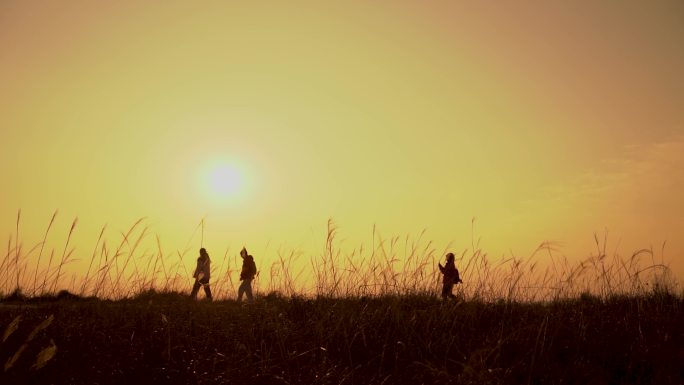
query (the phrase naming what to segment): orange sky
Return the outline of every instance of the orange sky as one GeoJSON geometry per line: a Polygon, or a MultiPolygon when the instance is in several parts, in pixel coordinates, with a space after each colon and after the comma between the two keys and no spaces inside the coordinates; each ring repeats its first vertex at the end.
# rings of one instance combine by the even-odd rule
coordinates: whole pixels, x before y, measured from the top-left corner
{"type": "Polygon", "coordinates": [[[351,247],[370,240],[373,223],[386,235],[427,232],[426,237],[443,246],[453,240],[456,250],[469,247],[471,218],[476,217],[476,232],[489,254],[529,255],[542,240],[558,241],[569,258],[585,258],[594,251],[593,234],[608,229],[609,245],[623,254],[667,242],[665,256],[680,278],[684,276],[684,51],[684,4],[680,1],[627,1],[553,2],[544,1],[418,2],[209,2],[93,1],[32,2],[0,1],[0,235],[6,239],[14,232],[17,209],[22,209],[21,233],[28,244],[38,242],[55,209],[60,209],[54,239],[63,241],[74,216],[80,217],[75,240],[78,252],[89,255],[102,225],[108,223],[114,235],[144,215],[169,249],[184,247],[200,219],[206,218],[205,246],[211,251],[247,243],[270,259],[268,247],[296,247],[309,254],[322,251],[326,220],[332,216],[351,247]],[[238,174],[236,191],[218,192],[208,176],[224,165],[238,174]]]}

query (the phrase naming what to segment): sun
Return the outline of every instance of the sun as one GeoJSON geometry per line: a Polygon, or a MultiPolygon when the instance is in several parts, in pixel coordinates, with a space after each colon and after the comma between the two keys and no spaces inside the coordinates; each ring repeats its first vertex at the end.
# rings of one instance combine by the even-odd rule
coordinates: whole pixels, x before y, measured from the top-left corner
{"type": "Polygon", "coordinates": [[[208,177],[209,187],[213,196],[220,198],[228,198],[238,195],[243,187],[243,178],[240,170],[230,165],[219,165],[210,170],[208,177]]]}

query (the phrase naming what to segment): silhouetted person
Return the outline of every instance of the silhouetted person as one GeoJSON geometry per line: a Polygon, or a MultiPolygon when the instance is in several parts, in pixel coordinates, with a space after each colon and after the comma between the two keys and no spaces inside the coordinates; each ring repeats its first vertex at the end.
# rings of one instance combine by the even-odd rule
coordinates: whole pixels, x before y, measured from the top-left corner
{"type": "Polygon", "coordinates": [[[243,259],[242,272],[241,270],[240,279],[242,282],[238,289],[238,296],[237,301],[241,302],[243,294],[246,294],[247,300],[250,304],[253,300],[252,289],[251,284],[257,272],[256,266],[252,255],[249,255],[244,246],[240,253],[240,254],[243,259]]]}
{"type": "Polygon", "coordinates": [[[448,300],[450,298],[456,300],[456,296],[452,292],[454,285],[458,283],[462,282],[460,278],[458,270],[455,266],[454,257],[454,253],[448,253],[446,256],[446,262],[445,266],[442,266],[441,263],[438,264],[440,271],[443,275],[443,286],[441,295],[444,300],[448,300]]]}
{"type": "Polygon", "coordinates": [[[190,296],[192,299],[196,299],[198,291],[201,286],[204,288],[205,294],[207,299],[212,300],[212,295],[209,284],[210,274],[210,267],[211,261],[209,256],[205,248],[200,248],[200,255],[197,260],[197,265],[192,278],[195,278],[195,282],[192,289],[190,296]]]}

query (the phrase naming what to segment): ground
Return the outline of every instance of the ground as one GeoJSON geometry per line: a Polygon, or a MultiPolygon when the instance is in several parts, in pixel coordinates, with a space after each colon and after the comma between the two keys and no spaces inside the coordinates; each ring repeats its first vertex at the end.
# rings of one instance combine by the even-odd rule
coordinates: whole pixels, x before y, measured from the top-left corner
{"type": "Polygon", "coordinates": [[[603,299],[590,296],[548,303],[478,302],[445,303],[428,295],[373,298],[285,298],[274,295],[259,298],[253,305],[239,304],[233,301],[196,302],[174,293],[145,293],[135,298],[113,301],[63,295],[53,298],[28,299],[15,296],[3,300],[0,309],[0,329],[5,331],[0,349],[1,383],[70,384],[120,384],[124,383],[189,384],[389,384],[394,383],[425,384],[684,384],[684,300],[679,296],[663,294],[603,299]]]}

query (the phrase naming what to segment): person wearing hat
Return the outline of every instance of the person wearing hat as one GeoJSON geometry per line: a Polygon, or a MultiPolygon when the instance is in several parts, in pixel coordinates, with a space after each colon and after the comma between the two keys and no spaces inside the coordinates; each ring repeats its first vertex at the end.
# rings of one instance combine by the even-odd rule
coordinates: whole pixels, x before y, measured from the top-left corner
{"type": "Polygon", "coordinates": [[[247,250],[243,247],[240,253],[240,255],[243,260],[242,270],[240,275],[240,279],[242,282],[238,289],[238,296],[237,301],[240,302],[242,301],[243,294],[245,294],[247,298],[248,303],[252,303],[253,299],[251,283],[257,273],[257,269],[254,260],[253,256],[248,254],[247,250]]]}
{"type": "Polygon", "coordinates": [[[445,266],[442,266],[441,263],[438,263],[439,270],[443,275],[443,286],[441,296],[445,301],[450,298],[456,300],[457,298],[452,292],[454,285],[463,281],[460,278],[458,270],[455,266],[455,258],[453,253],[448,253],[446,256],[446,262],[445,266]]]}
{"type": "Polygon", "coordinates": [[[200,254],[197,260],[197,265],[192,277],[196,279],[192,289],[190,296],[192,299],[196,299],[199,288],[203,287],[205,292],[206,298],[211,301],[212,299],[212,294],[209,285],[210,273],[211,269],[210,268],[211,261],[209,256],[205,248],[200,248],[200,254]]]}

